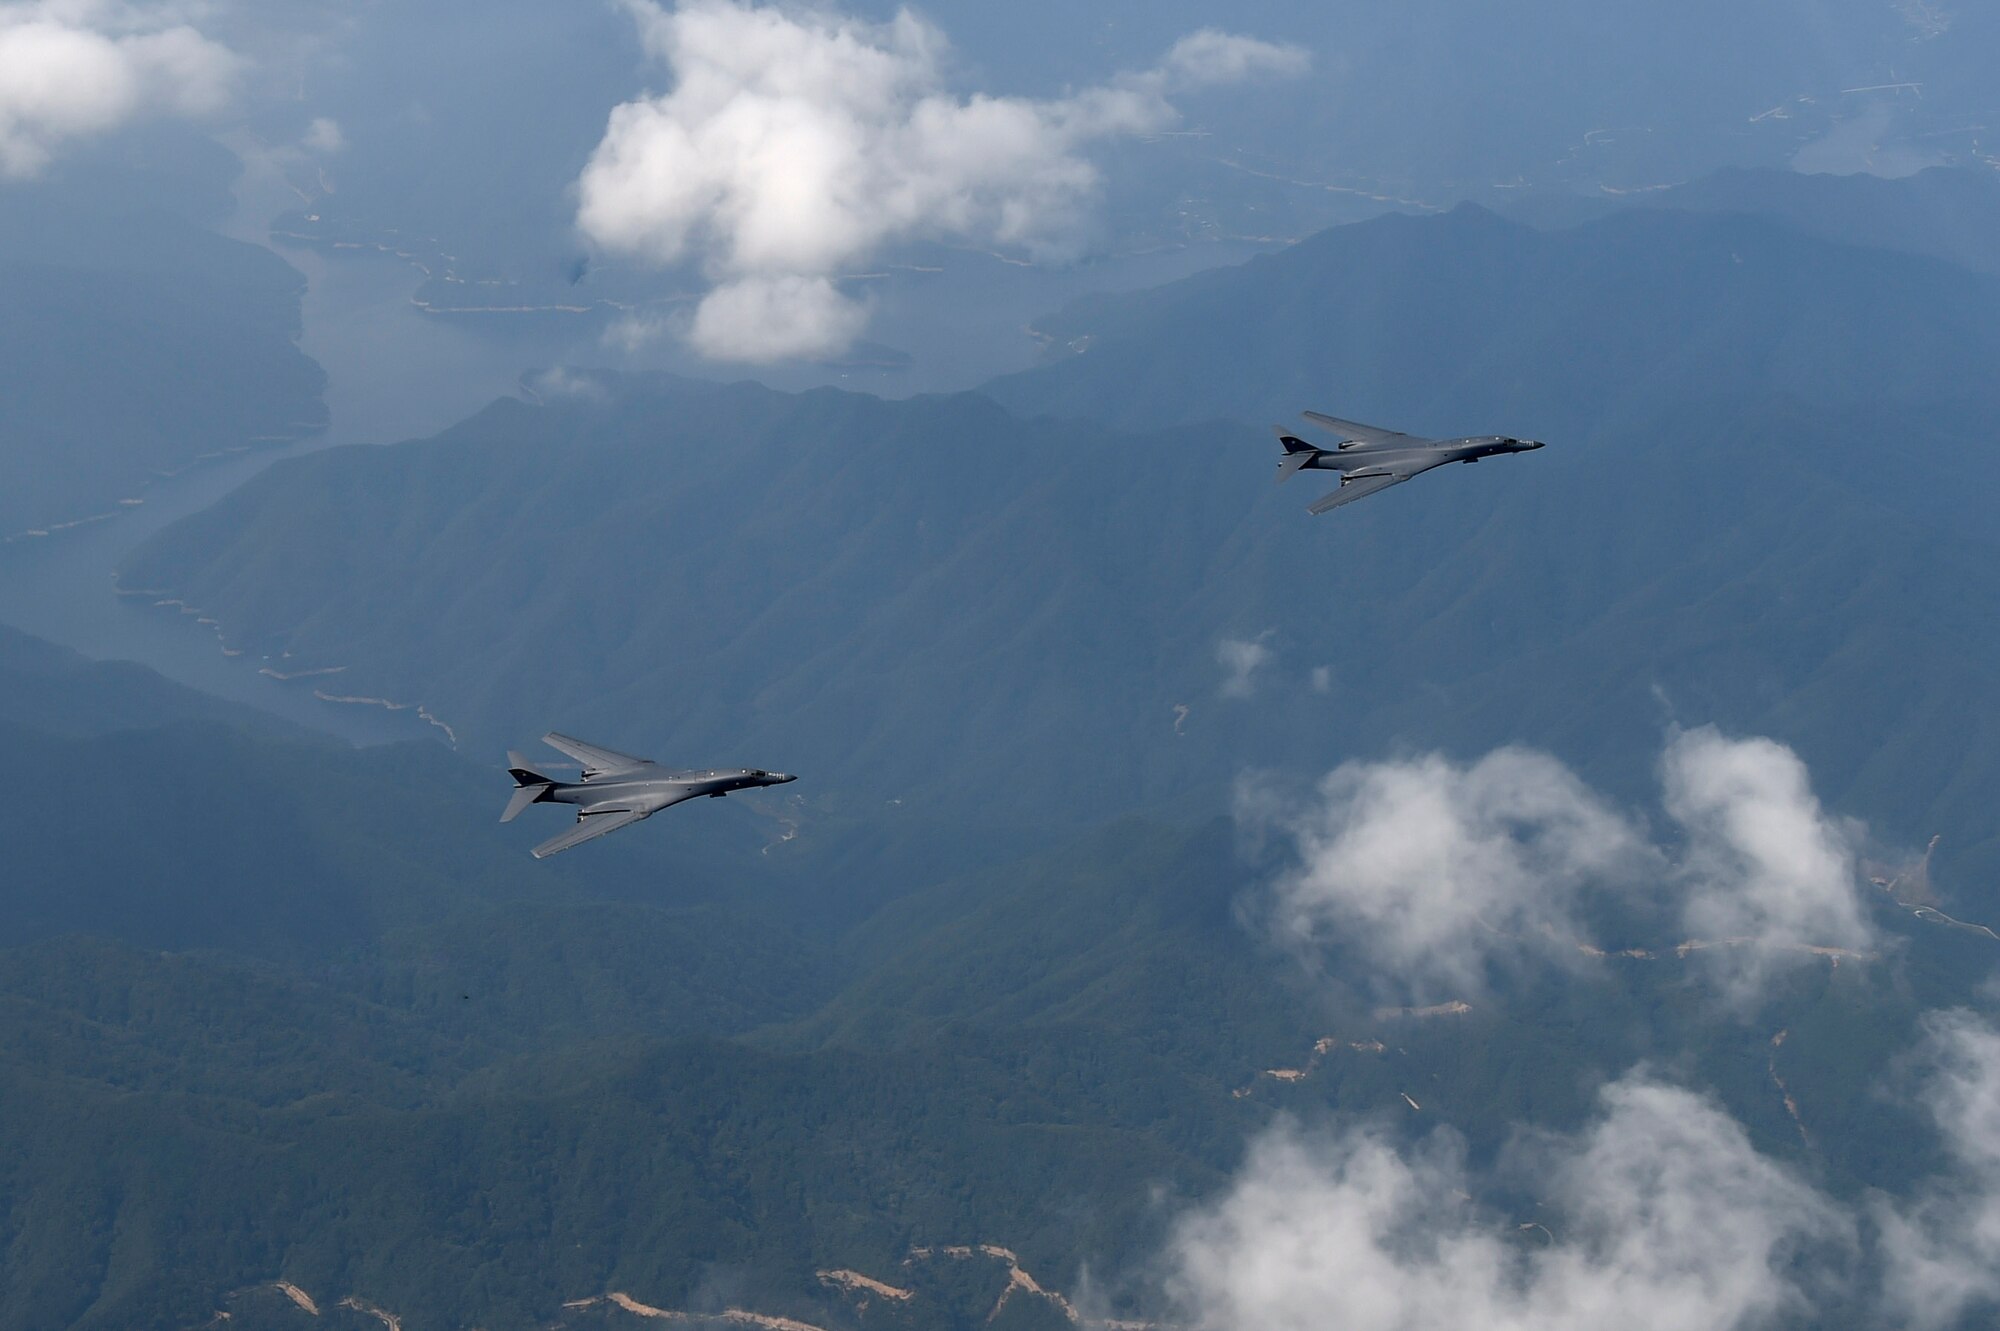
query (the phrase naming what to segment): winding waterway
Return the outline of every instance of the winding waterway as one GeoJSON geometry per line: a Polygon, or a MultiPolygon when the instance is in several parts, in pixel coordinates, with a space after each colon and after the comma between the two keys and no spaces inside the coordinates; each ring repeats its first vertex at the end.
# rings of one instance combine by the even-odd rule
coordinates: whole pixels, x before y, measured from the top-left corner
{"type": "MultiPolygon", "coordinates": [[[[94,657],[137,661],[183,684],[364,745],[443,736],[415,711],[316,698],[313,679],[284,681],[259,671],[276,664],[224,653],[214,626],[147,597],[117,595],[114,572],[132,549],[166,526],[211,505],[274,463],[338,444],[375,444],[431,435],[502,396],[517,394],[522,372],[582,355],[599,362],[618,359],[551,325],[543,335],[489,337],[419,310],[410,298],[422,275],[395,256],[358,253],[331,259],[313,250],[279,249],[306,277],[300,347],[327,371],[328,431],[286,446],[222,459],[156,481],[140,500],[106,518],[0,546],[0,622],[94,657]]],[[[877,336],[930,350],[902,371],[871,371],[800,365],[760,378],[791,390],[828,382],[893,396],[969,385],[1030,363],[1035,349],[1022,324],[1085,291],[1151,286],[1267,247],[1250,244],[1212,244],[1135,256],[1071,271],[1024,268],[977,255],[946,270],[898,276],[878,291],[877,336]]],[[[267,183],[261,200],[246,200],[232,233],[258,240],[275,206],[267,183]]]]}
{"type": "Polygon", "coordinates": [[[115,594],[114,571],[128,553],[158,530],[217,501],[265,468],[281,460],[340,443],[375,442],[430,434],[513,388],[518,367],[500,364],[501,353],[411,307],[412,270],[396,260],[365,258],[328,262],[313,253],[285,253],[307,276],[302,347],[328,370],[331,423],[327,433],[283,447],[215,461],[157,481],[138,503],[99,521],[0,546],[0,622],[98,658],[136,660],[181,683],[365,745],[439,735],[410,710],[325,702],[314,696],[311,681],[284,682],[258,672],[263,663],[224,655],[213,629],[146,599],[115,594]]]}

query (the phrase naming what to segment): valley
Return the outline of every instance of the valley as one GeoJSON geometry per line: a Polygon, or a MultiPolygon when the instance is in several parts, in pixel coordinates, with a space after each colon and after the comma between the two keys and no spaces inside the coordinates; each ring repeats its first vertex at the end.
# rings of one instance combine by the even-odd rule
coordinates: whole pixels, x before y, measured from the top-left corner
{"type": "Polygon", "coordinates": [[[818,383],[722,382],[612,365],[530,371],[475,335],[357,378],[390,304],[411,341],[441,320],[408,304],[407,273],[309,255],[302,349],[328,369],[326,434],[163,478],[116,518],[0,549],[0,734],[27,781],[0,810],[0,1326],[326,1328],[691,1326],[779,1331],[1134,1330],[1198,1325],[1190,1252],[1312,1172],[1260,1173],[1272,1144],[1411,1171],[1413,1204],[1525,1290],[1617,1229],[1550,1159],[1636,1169],[1676,1200],[1687,1142],[1812,1213],[1929,1225],[1966,1178],[1939,1029],[1990,1010],[2000,866],[2000,564],[1981,516],[1996,477],[1985,370],[2000,349],[1996,279],[1943,258],[1698,207],[1638,209],[1538,231],[1478,210],[1375,219],[1139,291],[1097,291],[1035,320],[1048,355],[975,390],[878,396],[818,383]],[[535,830],[501,825],[501,754],[554,727],[675,762],[767,761],[802,776],[780,799],[704,801],[545,864],[527,858],[535,830]],[[1518,464],[1448,472],[1319,521],[1301,484],[1273,487],[1266,417],[1310,406],[1426,429],[1491,420],[1553,441],[1518,464]],[[1493,752],[1559,767],[1636,851],[1566,878],[1567,794],[1462,786],[1389,843],[1437,853],[1349,882],[1338,793],[1354,763],[1466,768],[1493,752]],[[1662,792],[1663,744],[1710,726],[1734,767],[1711,826],[1662,792]],[[1504,914],[1511,885],[1479,877],[1514,855],[1556,914],[1504,914]],[[1699,893],[1754,904],[1747,925],[1689,926],[1699,893]],[[1753,746],[1797,764],[1795,788],[1757,785],[1753,746]],[[1425,972],[1461,922],[1474,963],[1425,972]],[[1679,1136],[1619,1136],[1657,1102],[1679,1136]],[[1300,926],[1305,891],[1329,894],[1323,928],[1300,926]],[[421,395],[433,369],[462,397],[421,395]]]}

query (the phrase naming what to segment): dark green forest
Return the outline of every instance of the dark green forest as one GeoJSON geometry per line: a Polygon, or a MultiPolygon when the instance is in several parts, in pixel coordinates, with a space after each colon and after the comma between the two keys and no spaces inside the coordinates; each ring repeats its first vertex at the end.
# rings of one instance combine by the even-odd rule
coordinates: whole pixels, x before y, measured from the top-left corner
{"type": "MultiPolygon", "coordinates": [[[[0,821],[27,872],[11,876],[0,962],[6,1325],[194,1325],[225,1304],[239,1325],[282,1325],[292,1302],[252,1290],[283,1279],[327,1303],[353,1295],[417,1324],[537,1327],[610,1290],[660,1309],[738,1306],[826,1325],[981,1325],[1006,1277],[987,1256],[912,1275],[913,1249],[986,1244],[1007,1248],[1045,1288],[1074,1291],[1089,1271],[1119,1316],[1153,1313],[1141,1273],[1176,1205],[1218,1187],[1250,1134],[1277,1114],[1347,1115],[1403,1133],[1450,1123],[1481,1153],[1500,1150],[1517,1122],[1564,1126],[1587,1116],[1594,1084],[1642,1058],[1686,1059],[1772,1155],[1793,1160],[1845,1195],[1898,1187],[1937,1164],[1922,1124],[1869,1090],[1925,1009],[1971,999],[2000,944],[1918,923],[1883,900],[1881,923],[1904,942],[1878,965],[1806,970],[1747,1019],[1716,1011],[1686,963],[1668,956],[1513,980],[1463,1012],[1411,1016],[1381,1009],[1360,960],[1315,978],[1244,921],[1266,872],[1222,818],[1176,825],[1135,817],[1009,862],[885,895],[827,872],[851,850],[803,836],[774,862],[747,814],[690,858],[691,825],[538,866],[494,836],[495,773],[429,744],[359,751],[175,709],[192,700],[156,681],[160,724],[59,736],[14,725],[8,750],[42,769],[78,762],[120,814],[119,838],[93,837],[69,790],[49,787],[9,803],[0,821]],[[922,1307],[848,1298],[829,1270],[921,1289],[922,1307]],[[1812,1134],[1807,1147],[1771,1085],[1780,1069],[1812,1134]],[[171,789],[120,791],[125,771],[176,774],[171,789]]],[[[103,669],[18,641],[40,668],[10,677],[16,696],[88,697],[103,669]]]]}

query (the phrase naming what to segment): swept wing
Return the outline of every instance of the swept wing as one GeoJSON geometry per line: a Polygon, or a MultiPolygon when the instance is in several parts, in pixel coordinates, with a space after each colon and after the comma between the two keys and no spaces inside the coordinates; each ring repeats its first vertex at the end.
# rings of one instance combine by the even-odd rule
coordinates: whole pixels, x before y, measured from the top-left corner
{"type": "Polygon", "coordinates": [[[649,816],[648,812],[627,808],[579,813],[577,821],[570,829],[536,846],[531,853],[536,859],[542,859],[618,829],[649,816]]]}
{"type": "Polygon", "coordinates": [[[1358,446],[1419,446],[1434,441],[1338,418],[1312,411],[1302,413],[1305,419],[1342,435],[1348,442],[1341,444],[1342,451],[1358,446]]]}
{"type": "Polygon", "coordinates": [[[543,737],[545,743],[563,752],[584,765],[583,777],[585,781],[608,772],[626,771],[646,765],[647,760],[590,744],[556,732],[551,732],[543,737]]]}
{"type": "Polygon", "coordinates": [[[1417,472],[1405,473],[1378,473],[1344,479],[1340,487],[1309,506],[1308,511],[1316,516],[1332,509],[1361,499],[1407,480],[1417,472]]]}

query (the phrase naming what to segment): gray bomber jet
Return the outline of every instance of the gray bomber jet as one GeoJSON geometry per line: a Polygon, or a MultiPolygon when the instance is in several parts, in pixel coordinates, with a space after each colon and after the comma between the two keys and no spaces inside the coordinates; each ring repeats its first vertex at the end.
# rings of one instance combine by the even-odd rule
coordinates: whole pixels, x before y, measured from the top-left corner
{"type": "Polygon", "coordinates": [[[643,819],[675,804],[701,796],[718,797],[739,790],[793,782],[795,776],[752,769],[677,770],[551,732],[543,741],[583,764],[582,779],[575,783],[557,781],[534,770],[525,756],[509,751],[509,770],[517,785],[500,821],[511,821],[533,803],[552,802],[579,806],[574,827],[532,849],[534,858],[544,858],[643,819]]]}
{"type": "Polygon", "coordinates": [[[1436,440],[1415,437],[1309,411],[1303,417],[1342,436],[1335,449],[1322,449],[1279,428],[1277,432],[1285,453],[1278,466],[1278,483],[1303,470],[1330,470],[1342,473],[1340,487],[1309,506],[1309,512],[1316,515],[1368,496],[1447,463],[1477,461],[1485,457],[1535,450],[1544,446],[1541,442],[1502,436],[1486,436],[1436,440]]]}

